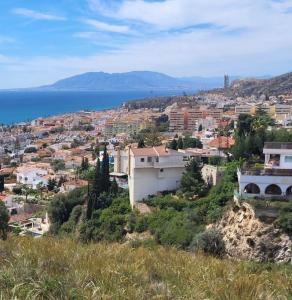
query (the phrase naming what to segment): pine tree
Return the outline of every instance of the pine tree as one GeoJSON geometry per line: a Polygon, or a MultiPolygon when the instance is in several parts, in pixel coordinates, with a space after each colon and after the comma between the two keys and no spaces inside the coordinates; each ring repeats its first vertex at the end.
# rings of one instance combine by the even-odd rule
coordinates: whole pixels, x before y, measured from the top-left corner
{"type": "Polygon", "coordinates": [[[183,149],[184,148],[183,141],[182,137],[179,137],[177,145],[178,150],[179,149],[183,149]]]}
{"type": "Polygon", "coordinates": [[[177,150],[178,146],[176,139],[173,139],[170,144],[169,147],[170,149],[177,150]]]}
{"type": "Polygon", "coordinates": [[[63,176],[61,176],[58,182],[57,186],[60,188],[63,184],[64,182],[65,184],[66,180],[63,176]]]}
{"type": "Polygon", "coordinates": [[[47,187],[48,191],[53,191],[55,188],[57,184],[56,180],[55,179],[51,179],[51,177],[48,181],[47,187]]]}
{"type": "Polygon", "coordinates": [[[145,148],[145,143],[143,138],[140,138],[138,142],[138,148],[145,148]]]}
{"type": "Polygon", "coordinates": [[[205,192],[206,188],[206,186],[201,173],[201,169],[198,163],[195,159],[192,159],[188,165],[187,164],[186,170],[183,175],[181,179],[181,188],[182,192],[192,196],[195,195],[201,195],[205,192]]]}

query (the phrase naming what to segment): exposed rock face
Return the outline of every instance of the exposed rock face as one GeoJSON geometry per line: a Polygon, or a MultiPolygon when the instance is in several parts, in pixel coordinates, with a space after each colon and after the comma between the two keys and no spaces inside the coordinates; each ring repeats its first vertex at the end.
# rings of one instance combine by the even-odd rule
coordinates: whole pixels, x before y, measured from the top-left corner
{"type": "Polygon", "coordinates": [[[241,206],[234,205],[234,207],[227,211],[216,227],[223,235],[226,248],[227,256],[234,258],[252,260],[262,262],[266,261],[283,262],[290,262],[292,259],[292,238],[278,229],[272,224],[267,224],[262,222],[256,218],[255,213],[251,206],[244,202],[241,206]]]}

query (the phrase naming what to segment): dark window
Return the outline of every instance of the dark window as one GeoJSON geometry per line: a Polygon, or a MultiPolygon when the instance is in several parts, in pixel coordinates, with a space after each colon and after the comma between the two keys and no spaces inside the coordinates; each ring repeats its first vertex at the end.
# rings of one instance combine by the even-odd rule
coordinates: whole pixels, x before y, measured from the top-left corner
{"type": "Polygon", "coordinates": [[[160,169],[160,172],[164,172],[164,169],[160,169]]]}
{"type": "Polygon", "coordinates": [[[140,161],[143,162],[146,160],[143,158],[141,158],[140,161]]]}
{"type": "Polygon", "coordinates": [[[147,157],[147,161],[148,163],[152,162],[152,157],[147,157]]]}

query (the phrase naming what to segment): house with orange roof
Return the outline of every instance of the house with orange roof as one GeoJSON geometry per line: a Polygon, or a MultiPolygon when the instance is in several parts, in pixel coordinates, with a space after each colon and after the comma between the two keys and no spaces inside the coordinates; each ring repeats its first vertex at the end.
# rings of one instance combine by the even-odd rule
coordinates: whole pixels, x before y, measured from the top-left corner
{"type": "Polygon", "coordinates": [[[225,150],[231,148],[235,143],[235,141],[233,137],[231,137],[219,136],[208,143],[208,146],[211,148],[215,148],[219,150],[225,150]]]}

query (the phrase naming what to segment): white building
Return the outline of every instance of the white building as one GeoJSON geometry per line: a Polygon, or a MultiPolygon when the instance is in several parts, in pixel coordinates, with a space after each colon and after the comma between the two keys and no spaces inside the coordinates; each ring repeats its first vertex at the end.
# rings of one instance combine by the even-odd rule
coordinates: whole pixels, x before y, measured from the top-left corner
{"type": "Polygon", "coordinates": [[[134,207],[135,203],[147,198],[149,195],[154,195],[159,192],[176,190],[179,186],[181,178],[189,158],[184,154],[174,150],[167,149],[163,146],[148,148],[132,148],[130,147],[124,151],[117,150],[115,153],[115,172],[120,173],[124,173],[128,175],[129,194],[132,207],[134,207]]]}
{"type": "Polygon", "coordinates": [[[265,143],[264,149],[263,151],[265,155],[265,165],[263,169],[258,169],[238,170],[239,190],[239,196],[247,198],[256,198],[254,197],[269,199],[291,199],[292,195],[292,143],[274,143],[265,143]]]}
{"type": "Polygon", "coordinates": [[[17,170],[17,183],[24,184],[29,186],[35,189],[37,188],[38,184],[42,183],[45,185],[47,184],[47,180],[46,176],[48,175],[48,171],[40,168],[30,167],[19,167],[17,170]]]}

